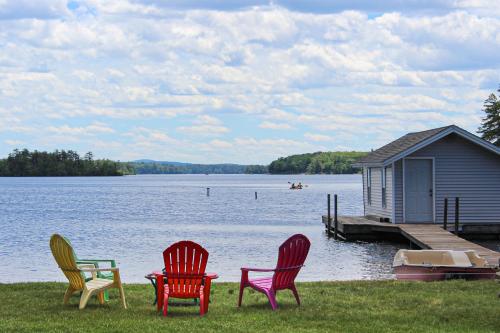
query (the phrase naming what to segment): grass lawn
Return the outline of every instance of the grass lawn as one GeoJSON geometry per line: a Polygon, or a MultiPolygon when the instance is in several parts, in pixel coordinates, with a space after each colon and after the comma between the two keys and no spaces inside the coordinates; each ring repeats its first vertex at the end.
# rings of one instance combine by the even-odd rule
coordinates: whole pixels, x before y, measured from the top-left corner
{"type": "Polygon", "coordinates": [[[447,282],[417,283],[386,281],[322,282],[300,283],[298,287],[302,300],[302,307],[296,305],[291,292],[285,291],[278,294],[279,310],[272,312],[264,295],[246,289],[242,308],[236,308],[238,283],[218,283],[213,286],[209,313],[203,318],[198,317],[198,306],[169,306],[169,317],[164,318],[156,313],[152,305],[153,291],[150,285],[130,284],[124,286],[129,307],[127,311],[121,307],[116,290],[111,291],[111,300],[104,306],[99,305],[94,296],[85,310],[78,310],[78,296],[74,296],[68,306],[61,305],[66,283],[38,283],[0,284],[0,332],[196,332],[285,332],[289,331],[332,332],[500,332],[500,300],[497,296],[500,286],[496,281],[472,282],[456,280],[447,282]]]}

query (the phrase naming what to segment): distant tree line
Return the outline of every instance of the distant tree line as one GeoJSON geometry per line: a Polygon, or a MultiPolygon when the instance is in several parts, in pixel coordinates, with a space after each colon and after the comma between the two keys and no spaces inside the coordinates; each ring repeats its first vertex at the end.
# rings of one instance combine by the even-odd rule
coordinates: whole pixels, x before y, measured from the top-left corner
{"type": "Polygon", "coordinates": [[[129,166],[134,169],[136,174],[241,174],[248,173],[246,174],[267,173],[267,166],[257,165],[220,164],[171,164],[159,162],[129,162],[129,166]]]}
{"type": "Polygon", "coordinates": [[[354,161],[367,154],[362,152],[319,152],[307,154],[289,156],[275,160],[269,166],[261,165],[215,164],[196,164],[152,161],[120,162],[104,159],[94,159],[92,153],[88,152],[82,158],[77,152],[70,150],[57,150],[53,152],[21,150],[16,149],[5,158],[0,160],[0,176],[116,176],[132,174],[264,174],[268,173],[275,174],[296,174],[300,173],[317,174],[347,174],[359,172],[359,170],[351,166],[354,161]]]}
{"type": "Polygon", "coordinates": [[[313,174],[347,174],[358,173],[360,170],[351,166],[358,159],[366,155],[366,152],[316,152],[314,153],[302,154],[279,158],[271,163],[268,168],[270,174],[298,174],[302,173],[313,174]]]}
{"type": "Polygon", "coordinates": [[[128,164],[113,161],[106,159],[94,159],[91,152],[86,153],[82,159],[77,152],[70,150],[57,150],[53,152],[37,151],[30,151],[26,149],[20,150],[16,149],[4,159],[0,159],[0,176],[119,176],[125,174],[134,173],[128,164]]]}
{"type": "Polygon", "coordinates": [[[268,166],[262,165],[247,165],[245,169],[245,174],[265,174],[269,173],[268,166]]]}

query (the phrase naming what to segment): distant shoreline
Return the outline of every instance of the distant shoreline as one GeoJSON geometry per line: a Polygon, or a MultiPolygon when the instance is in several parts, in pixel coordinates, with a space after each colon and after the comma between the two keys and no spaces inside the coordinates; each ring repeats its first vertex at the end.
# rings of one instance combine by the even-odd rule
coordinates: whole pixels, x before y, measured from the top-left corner
{"type": "Polygon", "coordinates": [[[0,176],[0,178],[86,178],[99,177],[97,178],[106,177],[111,177],[115,178],[117,177],[140,176],[149,176],[153,175],[158,176],[190,175],[209,176],[231,175],[246,176],[262,175],[263,176],[288,176],[292,177],[303,176],[323,176],[346,175],[360,175],[360,173],[353,173],[331,174],[320,173],[316,174],[310,174],[306,173],[298,174],[275,174],[265,173],[267,174],[257,173],[253,174],[247,173],[215,173],[211,174],[199,173],[174,173],[166,174],[168,173],[159,174],[161,173],[153,174],[154,173],[148,174],[144,173],[142,174],[134,174],[112,175],[90,175],[86,176],[78,175],[74,176],[66,175],[37,176],[0,176]]]}

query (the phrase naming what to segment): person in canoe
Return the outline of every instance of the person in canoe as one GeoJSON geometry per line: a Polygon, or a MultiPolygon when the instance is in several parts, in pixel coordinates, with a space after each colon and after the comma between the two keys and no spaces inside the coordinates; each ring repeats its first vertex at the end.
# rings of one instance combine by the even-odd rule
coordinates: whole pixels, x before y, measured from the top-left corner
{"type": "Polygon", "coordinates": [[[302,182],[299,182],[296,188],[298,189],[302,189],[303,187],[304,186],[300,183],[302,182]]]}
{"type": "Polygon", "coordinates": [[[296,187],[295,183],[292,183],[290,187],[290,189],[295,190],[293,189],[297,189],[297,185],[296,187]]]}

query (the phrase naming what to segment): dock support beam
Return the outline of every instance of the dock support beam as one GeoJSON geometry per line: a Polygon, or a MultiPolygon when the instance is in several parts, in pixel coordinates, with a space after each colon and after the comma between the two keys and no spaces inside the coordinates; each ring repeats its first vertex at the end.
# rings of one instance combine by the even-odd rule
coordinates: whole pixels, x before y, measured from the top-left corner
{"type": "Polygon", "coordinates": [[[337,194],[335,194],[334,197],[334,239],[337,240],[338,238],[338,217],[337,219],[338,213],[337,215],[338,209],[338,205],[337,194]]]}
{"type": "Polygon", "coordinates": [[[443,229],[446,230],[447,230],[448,214],[448,198],[445,198],[444,201],[444,206],[443,223],[443,229]]]}
{"type": "Polygon", "coordinates": [[[330,236],[331,224],[331,195],[329,194],[327,194],[327,235],[330,236]]]}

